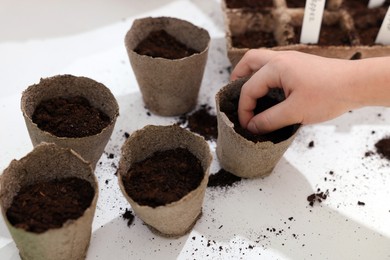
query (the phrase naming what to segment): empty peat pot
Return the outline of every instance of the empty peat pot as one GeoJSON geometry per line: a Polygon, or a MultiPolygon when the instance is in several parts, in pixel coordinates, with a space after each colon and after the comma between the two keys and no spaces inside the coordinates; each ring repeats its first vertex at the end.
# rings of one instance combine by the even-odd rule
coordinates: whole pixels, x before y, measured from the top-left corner
{"type": "Polygon", "coordinates": [[[198,27],[187,21],[170,17],[145,17],[147,18],[136,19],[127,33],[125,37],[125,44],[131,65],[140,89],[146,107],[152,112],[158,115],[165,116],[174,116],[183,114],[189,112],[196,106],[198,95],[207,61],[210,38],[209,34],[205,29],[198,27]]]}
{"type": "MultiPolygon", "coordinates": [[[[255,135],[240,126],[238,119],[238,104],[241,88],[247,79],[240,79],[230,83],[219,90],[216,96],[218,134],[216,151],[221,167],[235,175],[245,178],[265,177],[270,174],[275,166],[294,139],[300,126],[300,124],[289,126],[265,135],[255,135]]],[[[256,114],[282,101],[285,97],[281,89],[272,89],[266,96],[259,99],[255,111],[256,114]]]]}
{"type": "Polygon", "coordinates": [[[54,144],[40,143],[32,151],[20,160],[13,160],[3,173],[0,180],[0,199],[2,215],[22,258],[28,260],[54,259],[65,260],[73,259],[78,260],[85,259],[90,241],[92,224],[98,196],[98,185],[91,164],[83,159],[73,150],[62,148],[54,144]]]}
{"type": "Polygon", "coordinates": [[[102,84],[92,79],[85,77],[79,77],[71,75],[60,75],[42,79],[39,83],[30,86],[23,92],[21,100],[21,107],[28,131],[33,145],[35,146],[42,142],[55,143],[61,147],[70,148],[78,153],[94,167],[101,156],[114,128],[116,120],[119,114],[119,107],[115,98],[109,89],[102,84]]]}
{"type": "Polygon", "coordinates": [[[119,164],[118,177],[121,190],[137,216],[145,222],[151,229],[161,235],[171,237],[179,237],[190,231],[201,214],[203,201],[208,180],[210,164],[212,159],[209,147],[204,138],[197,135],[176,125],[170,126],[154,126],[150,125],[133,133],[127,140],[122,148],[122,154],[119,164]]]}

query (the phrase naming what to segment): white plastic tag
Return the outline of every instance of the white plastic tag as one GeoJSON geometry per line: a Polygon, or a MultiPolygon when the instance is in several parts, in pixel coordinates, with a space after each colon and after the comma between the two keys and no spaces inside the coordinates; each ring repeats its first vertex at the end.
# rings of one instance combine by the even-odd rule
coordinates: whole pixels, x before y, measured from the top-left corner
{"type": "Polygon", "coordinates": [[[387,11],[381,26],[376,39],[375,42],[377,44],[389,45],[390,43],[390,6],[387,11]]]}
{"type": "Polygon", "coordinates": [[[369,0],[368,4],[368,8],[374,8],[382,6],[385,1],[386,0],[369,0]]]}
{"type": "Polygon", "coordinates": [[[300,42],[306,44],[314,44],[318,43],[322,20],[325,4],[326,0],[306,0],[305,7],[303,22],[300,38],[300,42]]]}

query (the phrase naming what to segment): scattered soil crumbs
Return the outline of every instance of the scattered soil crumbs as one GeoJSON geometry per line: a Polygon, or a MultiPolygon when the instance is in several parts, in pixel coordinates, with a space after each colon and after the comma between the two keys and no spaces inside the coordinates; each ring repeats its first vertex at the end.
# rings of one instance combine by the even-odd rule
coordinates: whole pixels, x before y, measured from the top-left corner
{"type": "Polygon", "coordinates": [[[216,140],[218,135],[217,124],[217,120],[216,116],[210,113],[211,107],[206,104],[204,104],[196,111],[190,114],[186,114],[181,116],[176,124],[183,125],[191,131],[198,134],[202,136],[207,140],[216,140]]]}
{"type": "Polygon", "coordinates": [[[390,160],[390,136],[388,137],[386,137],[378,141],[375,145],[377,153],[389,160],[390,160]]]}
{"type": "Polygon", "coordinates": [[[237,182],[241,181],[242,178],[234,175],[231,173],[223,169],[220,169],[217,173],[211,174],[209,177],[208,187],[224,187],[222,188],[233,186],[233,184],[237,183],[237,182]]]}
{"type": "Polygon", "coordinates": [[[145,55],[153,57],[159,57],[169,59],[179,59],[190,56],[194,54],[199,52],[191,48],[180,42],[174,37],[168,33],[164,30],[156,30],[158,31],[153,31],[143,40],[142,40],[134,50],[137,53],[141,55],[145,55]]]}
{"type": "MultiPolygon", "coordinates": [[[[294,232],[294,222],[296,221],[294,217],[290,217],[287,219],[280,219],[281,223],[281,226],[275,227],[271,226],[259,228],[250,233],[251,240],[249,243],[244,239],[237,237],[231,240],[229,245],[222,244],[218,241],[210,239],[206,239],[203,235],[199,237],[192,236],[192,241],[200,242],[208,250],[212,250],[213,253],[225,252],[228,254],[234,250],[237,259],[258,259],[264,259],[254,257],[255,251],[264,250],[274,247],[275,243],[279,243],[283,246],[286,246],[291,240],[295,245],[301,239],[305,237],[306,233],[294,232]],[[251,257],[248,256],[249,253],[251,257]]],[[[194,247],[192,255],[192,259],[210,259],[209,254],[205,255],[201,247],[194,247]]],[[[215,228],[221,229],[222,225],[215,228]]],[[[302,242],[301,247],[306,246],[302,242]]],[[[220,253],[219,253],[219,256],[224,256],[220,253]]],[[[258,252],[260,256],[261,252],[258,252]]]]}
{"type": "Polygon", "coordinates": [[[375,154],[375,153],[371,151],[369,151],[365,152],[365,156],[364,154],[365,157],[369,157],[375,154]]]}
{"type": "Polygon", "coordinates": [[[99,133],[110,124],[110,117],[103,112],[96,108],[92,107],[88,100],[81,96],[75,96],[73,97],[58,97],[42,101],[35,110],[32,116],[32,121],[41,129],[59,137],[65,137],[76,138],[94,135],[99,133]]]}
{"type": "Polygon", "coordinates": [[[72,177],[58,180],[54,180],[33,184],[22,188],[14,198],[10,208],[6,211],[7,217],[11,224],[17,228],[22,228],[28,231],[36,233],[42,233],[50,229],[59,228],[68,220],[75,220],[82,216],[84,212],[91,204],[95,193],[90,183],[82,179],[72,177]]]}
{"type": "Polygon", "coordinates": [[[320,203],[325,200],[326,200],[329,195],[329,190],[327,190],[324,192],[319,189],[318,188],[317,193],[310,194],[307,198],[307,202],[308,201],[310,206],[313,207],[315,203],[316,202],[320,203]]]}
{"type": "Polygon", "coordinates": [[[125,211],[126,212],[122,214],[123,219],[127,220],[127,226],[130,227],[133,222],[135,217],[132,212],[132,211],[126,208],[125,211]]]}
{"type": "Polygon", "coordinates": [[[140,205],[146,205],[152,207],[156,207],[177,201],[199,186],[204,176],[204,172],[200,160],[185,148],[177,148],[169,150],[157,152],[144,160],[133,164],[129,170],[127,175],[123,176],[123,183],[126,191],[129,196],[140,205]]]}

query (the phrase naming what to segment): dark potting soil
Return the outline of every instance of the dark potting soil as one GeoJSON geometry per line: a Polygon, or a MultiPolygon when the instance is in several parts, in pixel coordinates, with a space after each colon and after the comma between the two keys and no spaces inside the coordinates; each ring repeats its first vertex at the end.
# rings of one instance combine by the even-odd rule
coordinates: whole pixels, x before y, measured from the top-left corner
{"type": "Polygon", "coordinates": [[[232,43],[233,47],[240,48],[255,48],[264,47],[269,48],[277,46],[277,43],[272,32],[256,31],[246,31],[245,33],[238,35],[232,35],[232,43]]]}
{"type": "Polygon", "coordinates": [[[193,54],[200,52],[193,49],[178,41],[176,38],[169,34],[164,30],[159,30],[155,31],[152,31],[145,39],[140,42],[134,50],[137,53],[141,55],[145,55],[153,57],[159,57],[169,59],[179,59],[190,56],[193,54]]]}
{"type": "Polygon", "coordinates": [[[386,13],[387,8],[380,8],[370,9],[366,6],[362,7],[357,8],[359,9],[354,9],[351,14],[353,18],[355,27],[360,39],[360,44],[371,46],[375,44],[375,40],[378,33],[381,25],[386,13]]]}
{"type": "Polygon", "coordinates": [[[218,135],[217,122],[217,116],[210,114],[211,107],[207,105],[202,105],[199,109],[192,113],[183,115],[179,118],[178,125],[185,125],[189,130],[202,136],[207,140],[216,140],[218,135]]]}
{"type": "Polygon", "coordinates": [[[301,0],[286,0],[287,7],[290,8],[304,8],[305,6],[305,2],[307,1],[301,0]]]}
{"type": "Polygon", "coordinates": [[[349,37],[348,33],[344,31],[340,28],[340,25],[336,23],[336,24],[332,25],[328,25],[322,24],[321,27],[318,45],[323,46],[350,46],[351,44],[351,40],[349,37]]]}
{"type": "Polygon", "coordinates": [[[347,9],[349,13],[353,13],[356,10],[366,9],[368,8],[368,4],[369,0],[343,0],[342,3],[343,7],[347,9]]]}
{"type": "Polygon", "coordinates": [[[294,32],[294,36],[293,37],[288,39],[288,43],[291,44],[299,44],[300,42],[300,38],[302,27],[303,26],[294,26],[293,28],[294,32]]]}
{"type": "Polygon", "coordinates": [[[290,44],[299,44],[301,41],[301,36],[302,26],[293,26],[294,34],[292,37],[287,39],[289,45],[290,44]]]}
{"type": "MultiPolygon", "coordinates": [[[[369,0],[343,0],[343,7],[349,8],[351,10],[347,10],[350,12],[355,10],[368,9],[368,6],[369,0]]],[[[390,5],[390,1],[388,0],[387,0],[378,8],[383,7],[387,7],[390,5]]]]}
{"type": "Polygon", "coordinates": [[[237,182],[241,181],[242,178],[234,175],[231,173],[222,168],[219,171],[213,174],[210,174],[208,184],[207,186],[210,187],[219,187],[223,188],[233,186],[233,184],[237,183],[237,182]]]}
{"type": "Polygon", "coordinates": [[[273,0],[260,0],[262,1],[256,0],[226,0],[226,6],[229,8],[243,8],[256,9],[260,9],[273,6],[273,0]]]}
{"type": "Polygon", "coordinates": [[[386,158],[390,160],[390,137],[385,137],[378,141],[375,145],[377,152],[377,153],[386,158]]]}
{"type": "Polygon", "coordinates": [[[94,135],[100,133],[104,128],[108,126],[111,120],[108,115],[96,108],[92,107],[86,98],[79,96],[75,96],[71,97],[58,97],[42,101],[35,110],[32,116],[32,121],[41,129],[59,137],[65,137],[76,138],[94,135]]]}
{"type": "Polygon", "coordinates": [[[77,220],[91,204],[95,193],[90,183],[81,179],[72,177],[58,180],[54,180],[38,183],[28,186],[22,188],[14,198],[10,208],[6,211],[7,218],[12,225],[18,228],[22,228],[28,231],[36,233],[41,233],[50,229],[59,228],[68,220],[77,220]]]}
{"type": "Polygon", "coordinates": [[[204,172],[200,160],[191,153],[186,148],[177,148],[172,150],[160,151],[155,153],[151,156],[142,161],[135,163],[129,170],[126,176],[123,176],[123,181],[126,192],[136,202],[141,205],[146,205],[151,207],[155,207],[168,204],[177,201],[199,186],[204,176],[204,172]]]}
{"type": "Polygon", "coordinates": [[[361,28],[359,28],[358,32],[360,40],[360,44],[370,46],[375,45],[375,41],[379,31],[380,25],[379,27],[361,28]]]}
{"type": "MultiPolygon", "coordinates": [[[[250,132],[246,129],[242,128],[239,122],[238,115],[238,105],[239,97],[237,97],[232,100],[230,100],[224,104],[221,104],[220,110],[225,113],[230,120],[234,125],[234,130],[239,134],[245,138],[253,142],[259,142],[270,141],[276,144],[285,140],[292,136],[298,129],[299,125],[293,125],[285,127],[267,134],[262,135],[254,134],[250,132]]],[[[277,104],[283,100],[279,97],[285,97],[282,91],[278,89],[274,89],[272,94],[269,94],[257,100],[257,104],[253,114],[257,114],[277,104]],[[271,95],[277,93],[279,95],[271,95]]]]}
{"type": "MultiPolygon", "coordinates": [[[[338,24],[332,25],[331,26],[322,24],[319,39],[318,45],[323,46],[345,46],[343,45],[350,46],[351,44],[351,40],[348,33],[344,31],[340,28],[338,24]]],[[[290,39],[289,40],[289,44],[299,44],[300,42],[300,38],[302,27],[303,26],[295,26],[293,27],[294,33],[294,37],[290,39]]]]}

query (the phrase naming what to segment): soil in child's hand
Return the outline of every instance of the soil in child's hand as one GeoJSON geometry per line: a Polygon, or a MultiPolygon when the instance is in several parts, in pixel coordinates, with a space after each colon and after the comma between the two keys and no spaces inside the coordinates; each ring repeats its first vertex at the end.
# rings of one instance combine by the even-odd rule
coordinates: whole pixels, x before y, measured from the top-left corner
{"type": "Polygon", "coordinates": [[[145,39],[140,42],[134,50],[137,54],[144,55],[154,57],[159,57],[169,59],[178,59],[190,56],[194,54],[199,52],[185,45],[169,34],[164,30],[158,30],[156,31],[152,31],[145,39]]]}
{"type": "Polygon", "coordinates": [[[155,207],[168,204],[177,201],[199,186],[204,176],[204,172],[201,163],[197,157],[184,148],[178,148],[169,150],[157,152],[144,160],[136,163],[130,168],[126,176],[123,176],[123,181],[126,192],[136,202],[141,205],[146,205],[151,207],[155,207]]]}
{"type": "Polygon", "coordinates": [[[12,225],[18,228],[22,228],[28,231],[36,233],[41,233],[50,229],[59,228],[68,220],[77,220],[91,204],[95,193],[90,183],[81,179],[72,177],[58,180],[53,180],[34,184],[22,188],[14,198],[10,208],[6,211],[7,218],[12,225]]]}
{"type": "MultiPolygon", "coordinates": [[[[299,125],[291,125],[272,132],[270,133],[261,135],[252,133],[246,129],[242,128],[239,122],[238,113],[238,106],[239,96],[223,103],[221,101],[221,111],[225,113],[234,125],[234,130],[239,134],[245,138],[255,143],[260,142],[270,141],[276,144],[285,140],[292,136],[298,129],[299,125]]],[[[284,96],[279,90],[275,90],[271,95],[267,95],[257,100],[257,104],[254,113],[255,115],[281,102],[284,96]]]]}
{"type": "Polygon", "coordinates": [[[58,97],[42,101],[35,110],[32,116],[33,121],[41,130],[46,131],[56,136],[74,138],[84,137],[94,135],[100,133],[104,128],[108,126],[111,120],[108,115],[98,109],[93,107],[86,98],[79,96],[75,96],[73,97],[58,97]]]}

